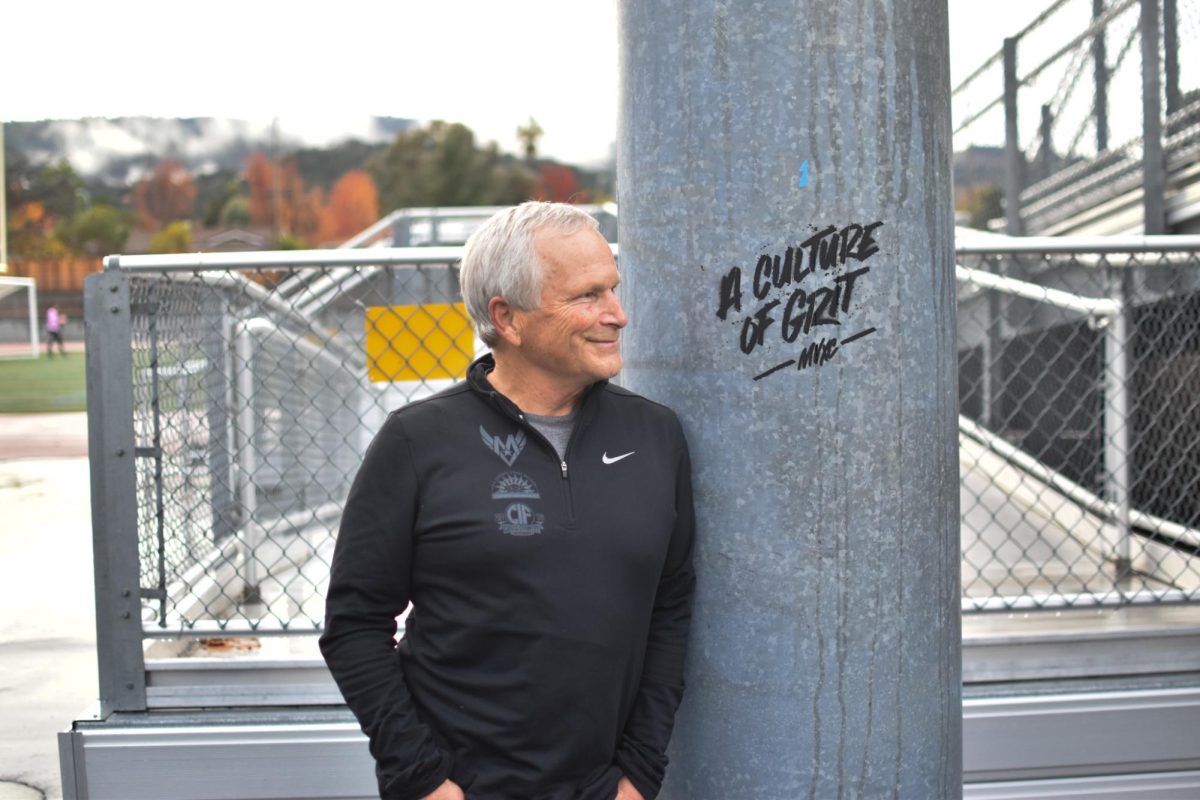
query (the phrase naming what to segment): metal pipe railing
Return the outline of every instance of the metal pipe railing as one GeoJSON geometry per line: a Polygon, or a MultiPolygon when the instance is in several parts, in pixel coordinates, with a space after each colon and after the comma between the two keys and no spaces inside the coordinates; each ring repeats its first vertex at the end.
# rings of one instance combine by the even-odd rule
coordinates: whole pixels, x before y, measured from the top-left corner
{"type": "Polygon", "coordinates": [[[1022,254],[1073,255],[1127,253],[1146,253],[1195,252],[1200,251],[1200,235],[1168,235],[1154,236],[1123,235],[1119,236],[1068,236],[988,237],[987,241],[976,244],[955,244],[956,255],[1015,255],[1022,254]]]}
{"type": "Polygon", "coordinates": [[[956,278],[960,281],[1045,303],[1061,308],[1077,311],[1090,315],[1109,316],[1120,313],[1121,305],[1115,300],[1090,298],[1008,277],[998,275],[985,271],[956,265],[956,278]]]}

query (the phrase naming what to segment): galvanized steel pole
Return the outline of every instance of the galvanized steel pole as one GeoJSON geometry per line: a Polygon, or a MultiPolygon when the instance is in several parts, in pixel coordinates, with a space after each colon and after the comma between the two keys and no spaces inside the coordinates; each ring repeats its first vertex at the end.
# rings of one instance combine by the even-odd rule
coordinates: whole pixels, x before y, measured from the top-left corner
{"type": "Polygon", "coordinates": [[[863,797],[950,798],[961,794],[960,605],[955,311],[947,12],[945,0],[767,0],[750,7],[713,0],[624,0],[621,6],[620,235],[624,297],[632,322],[625,336],[625,384],[678,410],[691,441],[698,516],[698,586],[685,700],[677,721],[664,799],[863,797]]]}
{"type": "Polygon", "coordinates": [[[1003,45],[1003,86],[1005,129],[1005,189],[1006,233],[1015,236],[1024,234],[1020,205],[1020,194],[1024,181],[1025,159],[1020,147],[1018,117],[1018,98],[1020,82],[1017,70],[1017,47],[1019,38],[1005,38],[1003,45]]]}
{"type": "MultiPolygon", "coordinates": [[[[1095,87],[1093,109],[1093,114],[1095,121],[1097,151],[1102,152],[1108,150],[1108,92],[1109,72],[1107,62],[1106,29],[1102,28],[1096,32],[1092,46],[1093,68],[1095,87]]],[[[1092,16],[1093,22],[1105,13],[1105,0],[1093,0],[1092,16]]]]}
{"type": "Polygon", "coordinates": [[[1158,0],[1141,0],[1140,19],[1142,51],[1143,164],[1143,234],[1148,235],[1159,235],[1167,233],[1165,200],[1166,186],[1166,167],[1163,137],[1160,67],[1158,0]]]}

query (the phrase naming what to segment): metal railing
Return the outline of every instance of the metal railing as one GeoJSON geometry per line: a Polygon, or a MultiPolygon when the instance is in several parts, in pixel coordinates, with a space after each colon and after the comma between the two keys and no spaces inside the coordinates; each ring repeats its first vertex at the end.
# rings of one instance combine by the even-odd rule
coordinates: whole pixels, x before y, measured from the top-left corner
{"type": "Polygon", "coordinates": [[[1144,214],[1133,213],[1130,221],[1116,221],[1117,229],[1136,228],[1143,216],[1150,218],[1145,231],[1165,230],[1168,177],[1195,163],[1200,141],[1200,72],[1182,45],[1200,33],[1200,0],[1055,0],[1031,23],[1004,41],[1004,45],[953,89],[955,149],[1003,143],[1005,224],[1008,233],[1065,233],[1075,228],[1080,214],[1116,197],[1143,191],[1144,214]]]}

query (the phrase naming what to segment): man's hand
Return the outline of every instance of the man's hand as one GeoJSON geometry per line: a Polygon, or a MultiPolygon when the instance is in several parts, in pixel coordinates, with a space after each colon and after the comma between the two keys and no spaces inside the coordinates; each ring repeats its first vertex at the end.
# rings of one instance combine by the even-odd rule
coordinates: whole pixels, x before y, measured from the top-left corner
{"type": "Polygon", "coordinates": [[[618,783],[617,794],[614,800],[646,800],[643,796],[626,777],[623,776],[618,783]]]}
{"type": "MultiPolygon", "coordinates": [[[[447,779],[432,793],[424,797],[422,800],[465,800],[465,795],[462,789],[455,783],[451,780],[447,779]]],[[[634,794],[630,796],[640,798],[642,796],[634,794]]]]}

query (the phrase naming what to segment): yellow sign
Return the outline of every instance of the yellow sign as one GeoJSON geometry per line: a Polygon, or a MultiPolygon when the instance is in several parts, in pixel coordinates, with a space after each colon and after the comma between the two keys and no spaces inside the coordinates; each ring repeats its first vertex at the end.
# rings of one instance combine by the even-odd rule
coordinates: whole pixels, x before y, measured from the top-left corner
{"type": "Polygon", "coordinates": [[[369,379],[374,382],[413,381],[436,379],[463,379],[474,354],[474,334],[463,303],[413,305],[367,308],[365,320],[369,379]]]}

